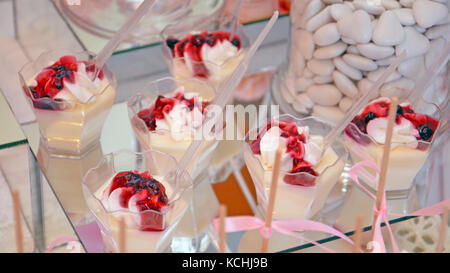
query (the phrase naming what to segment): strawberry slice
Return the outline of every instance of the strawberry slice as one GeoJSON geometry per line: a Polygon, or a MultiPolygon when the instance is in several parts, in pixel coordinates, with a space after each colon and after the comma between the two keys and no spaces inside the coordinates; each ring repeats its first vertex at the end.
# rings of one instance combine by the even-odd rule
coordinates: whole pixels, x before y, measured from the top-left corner
{"type": "Polygon", "coordinates": [[[389,108],[390,103],[389,100],[379,99],[366,106],[366,107],[361,115],[362,117],[366,117],[371,111],[376,117],[386,117],[388,116],[389,108]]]}
{"type": "Polygon", "coordinates": [[[66,69],[71,69],[69,70],[77,71],[78,68],[77,63],[76,57],[70,55],[66,55],[66,56],[61,57],[59,61],[66,69]]]}
{"type": "Polygon", "coordinates": [[[316,177],[319,175],[310,167],[302,167],[293,171],[291,175],[285,175],[283,181],[288,184],[300,186],[310,187],[315,185],[316,177]]]}
{"type": "Polygon", "coordinates": [[[51,69],[45,69],[37,75],[35,79],[38,84],[38,85],[45,86],[45,85],[53,74],[55,73],[55,71],[51,69]]]}

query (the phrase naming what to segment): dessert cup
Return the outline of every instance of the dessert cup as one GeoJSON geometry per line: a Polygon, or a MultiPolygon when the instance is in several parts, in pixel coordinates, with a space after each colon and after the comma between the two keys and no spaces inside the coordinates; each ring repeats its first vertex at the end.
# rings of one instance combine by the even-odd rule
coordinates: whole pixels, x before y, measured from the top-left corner
{"type": "MultiPolygon", "coordinates": [[[[199,81],[195,79],[187,80],[178,80],[168,77],[159,80],[153,81],[147,84],[141,92],[131,97],[128,103],[128,111],[131,124],[135,134],[141,146],[145,149],[150,149],[160,151],[169,154],[174,157],[177,161],[181,159],[187,149],[192,142],[196,134],[190,134],[180,137],[169,129],[157,128],[151,132],[142,119],[138,117],[138,113],[143,110],[147,109],[153,105],[159,96],[167,97],[173,95],[178,88],[184,87],[184,94],[196,93],[201,97],[203,101],[211,101],[215,95],[215,89],[207,83],[199,81]]],[[[202,144],[197,151],[187,169],[189,173],[194,180],[206,169],[211,159],[212,154],[218,143],[214,138],[208,138],[202,144]]]]}
{"type": "MultiPolygon", "coordinates": [[[[53,98],[46,96],[36,96],[33,89],[37,83],[34,78],[44,70],[48,70],[60,57],[70,55],[76,58],[78,69],[81,62],[90,60],[95,56],[88,52],[73,53],[67,50],[56,50],[41,54],[36,60],[25,65],[19,72],[19,77],[25,94],[33,109],[38,123],[42,141],[50,153],[63,156],[73,156],[78,157],[99,143],[103,124],[114,102],[117,83],[114,75],[107,65],[103,67],[99,77],[94,81],[85,77],[92,74],[88,68],[84,71],[79,70],[71,70],[75,73],[74,81],[71,85],[72,90],[87,91],[89,95],[80,99],[65,87],[58,92],[65,93],[64,97],[53,98]],[[79,75],[85,72],[82,81],[79,75]]],[[[64,85],[69,84],[63,78],[64,85]]]]}
{"type": "MultiPolygon", "coordinates": [[[[292,173],[281,167],[278,184],[273,215],[274,219],[286,219],[293,218],[308,219],[316,217],[325,204],[329,193],[336,184],[342,172],[348,156],[345,146],[338,141],[334,141],[323,153],[314,169],[319,175],[315,176],[307,172],[302,172],[292,173]],[[285,180],[293,181],[297,179],[307,181],[310,186],[295,185],[286,183],[285,180]]],[[[272,171],[264,166],[261,161],[261,157],[253,153],[251,146],[252,141],[258,136],[265,133],[265,127],[257,129],[252,129],[246,136],[244,144],[244,159],[255,186],[258,201],[264,210],[266,210],[272,175],[272,171]]],[[[332,126],[328,123],[314,117],[310,117],[302,119],[297,119],[289,115],[282,115],[274,120],[284,122],[292,122],[298,126],[307,126],[311,136],[324,136],[331,130],[332,126]]]]}
{"type": "MultiPolygon", "coordinates": [[[[163,55],[166,62],[173,77],[180,80],[183,80],[195,78],[201,81],[207,82],[217,89],[225,82],[237,66],[250,46],[250,41],[248,37],[245,33],[242,25],[238,24],[234,32],[234,20],[222,20],[220,19],[213,22],[204,22],[198,21],[194,24],[175,24],[166,26],[161,33],[163,55]],[[225,51],[230,50],[230,46],[227,50],[224,46],[217,46],[218,42],[213,44],[212,49],[217,48],[223,52],[210,53],[211,57],[207,59],[199,52],[196,60],[185,56],[179,57],[175,57],[173,51],[168,44],[167,40],[181,40],[191,34],[200,34],[204,31],[210,32],[225,32],[234,33],[234,35],[239,37],[239,48],[236,52],[225,55],[225,51]]],[[[195,48],[208,44],[203,42],[195,48]]]]}
{"type": "MultiPolygon", "coordinates": [[[[117,252],[118,248],[119,218],[125,219],[126,252],[162,252],[167,250],[176,234],[175,230],[180,220],[192,206],[192,181],[186,172],[179,173],[177,162],[172,156],[156,151],[147,151],[140,153],[124,150],[106,155],[95,168],[88,171],[83,180],[83,192],[88,207],[94,215],[102,233],[105,245],[108,251],[117,252]],[[158,210],[148,209],[137,212],[128,208],[114,208],[106,201],[105,196],[111,199],[109,195],[104,195],[114,176],[122,171],[129,171],[143,173],[148,171],[153,178],[163,184],[168,199],[167,204],[158,210]]],[[[195,227],[184,226],[180,229],[195,230],[195,227]]],[[[191,225],[196,223],[192,220],[191,225]]]]}
{"type": "MultiPolygon", "coordinates": [[[[427,141],[421,139],[410,141],[401,141],[393,138],[389,155],[389,160],[385,187],[387,198],[402,198],[406,197],[413,186],[414,179],[422,167],[427,158],[434,140],[439,132],[440,123],[439,124],[433,134],[432,138],[427,141]]],[[[356,124],[352,122],[347,127],[344,135],[345,143],[350,153],[353,164],[363,161],[369,161],[374,162],[380,169],[383,154],[384,144],[379,142],[372,136],[368,133],[363,132],[356,124]]],[[[367,186],[369,190],[376,192],[378,187],[378,180],[379,176],[372,168],[360,167],[364,170],[360,176],[360,181],[367,186]]],[[[440,110],[436,105],[421,101],[421,106],[417,113],[423,113],[436,120],[440,121],[440,110]]],[[[376,101],[384,99],[381,98],[376,101]]]]}

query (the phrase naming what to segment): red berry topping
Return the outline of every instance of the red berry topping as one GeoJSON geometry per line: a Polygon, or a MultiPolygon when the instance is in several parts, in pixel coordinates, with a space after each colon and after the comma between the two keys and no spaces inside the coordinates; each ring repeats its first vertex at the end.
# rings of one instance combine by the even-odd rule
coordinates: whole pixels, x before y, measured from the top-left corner
{"type": "MultiPolygon", "coordinates": [[[[376,118],[387,117],[389,112],[390,102],[388,99],[378,99],[365,107],[362,113],[354,118],[351,122],[358,128],[360,132],[357,132],[353,126],[347,126],[345,133],[356,141],[361,144],[366,144],[370,143],[370,139],[366,137],[361,133],[367,134],[367,125],[369,121],[376,118]]],[[[418,140],[431,141],[433,135],[439,124],[437,120],[430,117],[424,114],[416,113],[413,111],[409,104],[405,105],[398,105],[396,113],[396,122],[400,122],[400,117],[402,116],[411,122],[419,132],[418,140]]]]}
{"type": "Polygon", "coordinates": [[[125,199],[120,201],[123,207],[128,207],[128,202],[132,195],[140,194],[139,197],[145,196],[147,198],[139,198],[139,211],[148,210],[155,210],[159,211],[163,206],[167,205],[168,200],[164,186],[150,175],[149,172],[140,173],[136,171],[123,171],[125,172],[120,172],[114,177],[108,190],[108,195],[115,190],[119,188],[125,190],[122,195],[125,199]]]}
{"type": "Polygon", "coordinates": [[[117,189],[121,189],[119,197],[119,203],[122,208],[129,208],[131,198],[134,203],[133,206],[140,212],[144,212],[144,213],[140,214],[141,218],[141,230],[162,230],[164,227],[162,216],[158,214],[150,213],[146,213],[144,211],[154,210],[155,211],[161,211],[162,208],[168,205],[168,198],[164,186],[158,181],[153,178],[148,172],[140,173],[136,171],[125,171],[117,174],[113,179],[107,194],[109,197],[113,191],[117,189]]]}
{"type": "Polygon", "coordinates": [[[156,119],[163,119],[166,117],[163,115],[170,113],[174,106],[179,103],[185,104],[191,112],[195,107],[198,107],[201,113],[205,113],[209,102],[205,101],[199,102],[197,97],[195,96],[190,99],[186,99],[182,92],[177,92],[173,97],[169,98],[159,95],[156,100],[155,104],[148,108],[140,111],[137,116],[144,121],[147,127],[150,131],[154,131],[156,128],[156,119]]]}
{"type": "MultiPolygon", "coordinates": [[[[52,65],[46,68],[37,75],[35,79],[37,83],[37,85],[33,87],[30,87],[31,92],[34,99],[47,98],[54,99],[57,94],[64,88],[64,83],[66,82],[75,83],[75,74],[78,70],[78,66],[79,62],[77,62],[76,57],[68,55],[62,57],[52,65]]],[[[46,103],[42,102],[43,103],[35,103],[35,107],[44,109],[48,109],[57,110],[50,106],[46,103]]],[[[95,68],[94,65],[89,65],[85,68],[87,72],[93,72],[95,68]]],[[[99,74],[99,79],[103,79],[104,75],[102,69],[99,74]]],[[[84,60],[83,63],[88,64],[84,60]]]]}
{"type": "Polygon", "coordinates": [[[239,37],[235,36],[230,40],[230,32],[220,31],[209,33],[205,31],[199,34],[190,34],[185,38],[181,40],[178,40],[174,38],[168,38],[166,41],[167,46],[171,49],[173,57],[185,57],[185,54],[194,61],[193,66],[194,76],[199,77],[208,77],[208,70],[202,62],[201,53],[201,49],[205,44],[212,47],[219,41],[229,40],[236,48],[241,49],[241,41],[239,37]]]}
{"type": "Polygon", "coordinates": [[[298,132],[297,124],[293,122],[286,122],[274,120],[275,121],[268,122],[266,125],[256,138],[250,145],[251,149],[254,154],[261,154],[260,147],[260,143],[263,136],[271,127],[276,126],[280,128],[280,136],[286,139],[286,153],[289,154],[293,161],[293,168],[288,172],[295,175],[285,175],[284,180],[287,184],[306,186],[315,186],[315,179],[311,179],[311,176],[306,176],[301,173],[308,173],[314,176],[319,176],[312,168],[311,164],[304,160],[305,150],[304,145],[306,141],[306,136],[298,132]]]}

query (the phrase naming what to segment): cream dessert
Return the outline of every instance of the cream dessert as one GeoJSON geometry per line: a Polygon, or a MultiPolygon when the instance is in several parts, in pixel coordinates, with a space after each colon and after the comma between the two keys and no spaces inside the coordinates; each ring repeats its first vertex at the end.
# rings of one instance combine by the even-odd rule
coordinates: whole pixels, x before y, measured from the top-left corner
{"type": "Polygon", "coordinates": [[[286,116],[281,116],[279,120],[273,120],[261,129],[254,140],[248,139],[253,132],[247,134],[244,155],[246,164],[254,182],[259,202],[265,210],[269,193],[276,150],[280,144],[284,151],[281,161],[281,171],[275,200],[274,219],[299,218],[310,218],[315,216],[324,205],[328,195],[338,180],[344,166],[344,157],[331,146],[324,151],[323,137],[319,135],[314,126],[318,127],[323,126],[320,121],[310,118],[295,122],[286,118],[286,116]]]}
{"type": "MultiPolygon", "coordinates": [[[[202,124],[209,102],[204,100],[198,93],[184,91],[184,86],[180,86],[175,90],[174,95],[167,97],[160,95],[155,100],[148,108],[132,110],[131,117],[133,128],[140,143],[145,149],[151,149],[167,153],[180,160],[196,135],[201,132],[202,124]]],[[[196,153],[195,159],[188,167],[188,171],[192,178],[196,178],[200,173],[206,169],[210,158],[217,142],[211,138],[204,141],[196,153]]]]}
{"type": "MultiPolygon", "coordinates": [[[[414,112],[409,103],[402,103],[397,108],[397,115],[393,130],[391,149],[389,156],[389,164],[386,179],[386,191],[399,192],[409,190],[416,175],[421,168],[427,158],[433,137],[439,125],[439,121],[427,115],[414,112]]],[[[369,103],[359,115],[355,117],[345,130],[345,141],[354,163],[362,161],[372,161],[380,167],[382,158],[388,120],[388,115],[390,103],[390,99],[383,97],[369,103]]],[[[378,179],[373,180],[365,178],[363,174],[362,181],[367,184],[376,191],[378,179]]],[[[377,178],[376,174],[373,170],[367,169],[369,173],[377,178]]]]}
{"type": "Polygon", "coordinates": [[[79,154],[87,150],[99,140],[103,123],[114,101],[115,95],[115,79],[109,70],[104,74],[104,69],[100,70],[97,77],[92,81],[95,65],[79,60],[75,56],[67,55],[48,65],[37,74],[27,79],[23,79],[25,92],[32,104],[44,143],[48,146],[49,151],[60,151],[64,153],[79,154]]]}
{"type": "Polygon", "coordinates": [[[169,246],[171,233],[167,231],[171,219],[167,214],[180,215],[185,211],[187,204],[184,199],[178,201],[184,203],[175,207],[170,204],[169,196],[174,192],[169,183],[164,185],[151,175],[149,171],[144,172],[132,171],[123,171],[118,173],[95,192],[96,198],[100,200],[108,214],[109,228],[109,232],[117,244],[118,240],[119,226],[119,221],[122,216],[126,224],[126,233],[127,243],[126,247],[128,252],[148,252],[163,251],[169,246]]]}
{"type": "Polygon", "coordinates": [[[173,76],[178,79],[186,79],[195,78],[208,81],[214,88],[219,88],[224,81],[230,76],[239,63],[243,56],[245,43],[243,43],[238,35],[231,37],[231,33],[226,31],[221,31],[211,32],[203,31],[201,32],[193,32],[181,39],[170,37],[165,40],[166,50],[166,56],[170,65],[173,76]]]}

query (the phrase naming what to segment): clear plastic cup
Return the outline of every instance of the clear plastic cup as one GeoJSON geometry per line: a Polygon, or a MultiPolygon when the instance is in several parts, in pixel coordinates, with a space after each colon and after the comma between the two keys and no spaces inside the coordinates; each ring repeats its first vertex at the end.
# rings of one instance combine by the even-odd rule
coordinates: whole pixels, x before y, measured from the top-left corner
{"type": "Polygon", "coordinates": [[[234,31],[234,19],[227,23],[223,23],[224,20],[219,19],[213,22],[202,22],[200,17],[199,20],[194,20],[194,23],[186,25],[185,23],[172,24],[165,27],[161,33],[163,55],[166,62],[173,77],[180,80],[183,80],[195,78],[201,81],[205,81],[212,85],[217,90],[231,74],[241,61],[250,45],[250,38],[245,34],[242,24],[236,24],[236,31],[234,31]],[[220,61],[210,61],[204,60],[200,61],[188,60],[189,65],[187,64],[186,57],[178,57],[174,58],[172,51],[167,44],[167,39],[174,38],[179,40],[185,38],[188,34],[201,32],[203,31],[226,31],[232,33],[240,38],[241,47],[237,54],[220,61]],[[201,68],[199,71],[193,68],[201,68]]]}
{"type": "Polygon", "coordinates": [[[95,57],[93,54],[85,51],[77,53],[72,52],[68,50],[56,50],[41,54],[36,60],[25,65],[19,72],[19,76],[22,86],[24,92],[33,109],[38,123],[43,144],[47,146],[48,151],[53,154],[72,156],[77,156],[82,154],[89,150],[99,143],[103,124],[113,104],[115,98],[117,83],[114,74],[106,64],[103,68],[104,78],[107,82],[101,86],[102,89],[97,91],[90,99],[85,102],[65,100],[56,100],[46,97],[36,99],[33,97],[31,89],[35,78],[43,69],[51,65],[61,57],[67,55],[71,55],[76,57],[77,61],[88,61],[95,57]]]}
{"type": "MultiPolygon", "coordinates": [[[[171,155],[179,161],[182,157],[192,142],[195,136],[179,138],[170,131],[165,129],[157,128],[153,131],[150,131],[143,120],[137,116],[139,112],[152,106],[160,95],[167,97],[172,96],[177,89],[182,86],[185,94],[196,93],[205,101],[212,101],[216,93],[215,89],[207,83],[199,81],[195,79],[187,80],[177,80],[173,78],[167,77],[148,83],[141,92],[131,97],[128,103],[128,111],[131,124],[135,134],[141,146],[145,149],[151,149],[160,151],[171,155]]],[[[194,156],[192,162],[187,169],[193,180],[206,170],[211,159],[214,150],[218,143],[215,139],[207,139],[202,144],[194,156]]]]}
{"type": "MultiPolygon", "coordinates": [[[[319,174],[317,177],[305,172],[293,173],[281,169],[278,184],[273,215],[274,219],[288,219],[292,218],[301,219],[309,219],[316,217],[325,204],[329,194],[338,181],[348,157],[348,153],[344,145],[339,140],[335,140],[324,152],[320,161],[314,168],[319,174]],[[287,184],[284,179],[298,179],[310,182],[314,186],[304,186],[287,184]]],[[[272,171],[264,168],[259,156],[252,153],[251,144],[258,134],[263,133],[266,127],[255,129],[250,130],[246,136],[244,144],[244,159],[253,181],[256,191],[259,204],[266,210],[272,177],[272,171]]],[[[297,119],[289,115],[282,115],[275,120],[294,122],[299,126],[308,126],[310,135],[312,136],[317,135],[324,136],[332,129],[332,125],[319,119],[314,117],[310,117],[302,119],[297,119]]]]}
{"type": "MultiPolygon", "coordinates": [[[[389,160],[385,188],[387,198],[401,198],[407,196],[414,184],[414,178],[422,167],[426,160],[430,151],[431,146],[440,131],[440,123],[441,116],[439,107],[434,104],[428,103],[421,101],[421,108],[412,109],[417,113],[423,113],[439,121],[439,125],[435,131],[430,142],[421,140],[417,141],[417,145],[414,143],[403,143],[392,141],[389,156],[389,160]]],[[[355,123],[350,123],[347,127],[344,134],[345,143],[350,153],[353,164],[363,161],[369,161],[374,162],[380,169],[384,147],[384,144],[379,143],[372,137],[366,133],[362,132],[355,123]]],[[[364,170],[360,177],[361,182],[374,192],[377,192],[379,176],[372,168],[360,167],[364,170]]]]}
{"type": "MultiPolygon", "coordinates": [[[[97,166],[86,173],[82,183],[84,196],[88,207],[95,217],[100,228],[107,251],[118,252],[119,221],[122,216],[125,222],[126,252],[162,252],[168,250],[173,238],[177,236],[177,225],[182,217],[192,208],[192,181],[186,172],[178,173],[178,166],[176,160],[170,155],[156,151],[147,151],[140,153],[124,150],[105,155],[97,166]],[[127,209],[122,209],[111,211],[107,209],[102,201],[103,192],[109,185],[115,175],[122,171],[133,171],[144,172],[149,171],[151,176],[164,185],[169,203],[159,211],[153,210],[146,210],[139,212],[133,212],[127,209]]],[[[185,226],[180,229],[195,230],[192,226],[185,226]]],[[[188,223],[195,225],[195,220],[188,223]]],[[[194,238],[197,234],[189,234],[194,238]]]]}

